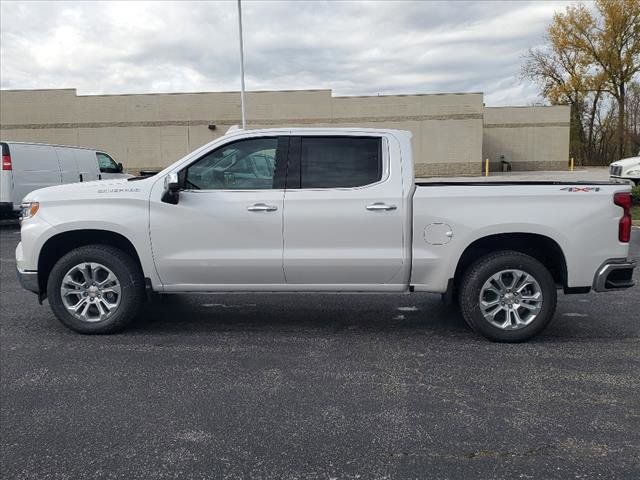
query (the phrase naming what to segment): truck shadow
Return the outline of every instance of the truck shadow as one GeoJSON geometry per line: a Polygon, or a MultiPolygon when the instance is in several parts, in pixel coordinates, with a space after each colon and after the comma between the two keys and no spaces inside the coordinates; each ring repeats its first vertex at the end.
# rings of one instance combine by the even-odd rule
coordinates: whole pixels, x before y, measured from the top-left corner
{"type": "Polygon", "coordinates": [[[415,294],[410,296],[395,294],[375,295],[353,294],[233,294],[229,295],[170,295],[160,301],[147,304],[136,321],[126,332],[139,333],[198,333],[227,331],[306,331],[395,332],[399,330],[421,332],[473,335],[466,326],[457,309],[442,303],[439,295],[415,294]]]}
{"type": "MultiPolygon", "coordinates": [[[[124,335],[195,335],[205,337],[221,333],[234,334],[251,333],[281,335],[301,335],[320,336],[341,333],[351,335],[397,335],[406,339],[414,335],[448,338],[454,342],[486,341],[467,327],[457,308],[442,304],[439,295],[417,293],[412,295],[390,294],[264,294],[172,295],[162,301],[147,304],[135,322],[125,330],[124,335]]],[[[559,344],[622,338],[637,339],[640,334],[638,322],[620,322],[604,312],[594,296],[561,296],[558,310],[552,324],[528,344],[559,344]],[[577,316],[576,311],[589,312],[577,316]]],[[[622,296],[616,301],[621,305],[609,303],[612,308],[624,308],[630,300],[622,296]]]]}

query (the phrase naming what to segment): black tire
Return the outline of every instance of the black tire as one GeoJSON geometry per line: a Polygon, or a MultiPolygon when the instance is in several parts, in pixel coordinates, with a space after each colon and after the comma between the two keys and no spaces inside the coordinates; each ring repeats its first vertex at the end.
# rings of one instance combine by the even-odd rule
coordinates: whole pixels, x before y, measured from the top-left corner
{"type": "Polygon", "coordinates": [[[106,245],[89,245],[77,248],[68,253],[57,261],[50,273],[47,285],[47,293],[50,305],[55,315],[65,326],[77,332],[85,334],[104,334],[113,333],[123,329],[135,319],[145,299],[144,279],[140,267],[128,254],[117,248],[106,245]],[[103,265],[112,271],[119,281],[121,289],[120,303],[112,314],[102,320],[88,322],[77,318],[69,312],[62,301],[61,288],[64,277],[71,268],[85,262],[95,262],[103,265]]]}
{"type": "Polygon", "coordinates": [[[528,255],[514,251],[500,251],[488,255],[480,259],[470,266],[464,274],[459,291],[459,301],[462,314],[468,325],[476,332],[493,341],[500,342],[520,342],[528,340],[546,328],[554,317],[557,301],[557,290],[553,277],[547,268],[538,260],[528,255]],[[480,294],[483,286],[491,277],[499,272],[510,269],[522,270],[532,276],[539,284],[542,295],[542,305],[538,314],[529,324],[520,328],[511,330],[499,328],[486,319],[482,313],[480,305],[480,294]]]}

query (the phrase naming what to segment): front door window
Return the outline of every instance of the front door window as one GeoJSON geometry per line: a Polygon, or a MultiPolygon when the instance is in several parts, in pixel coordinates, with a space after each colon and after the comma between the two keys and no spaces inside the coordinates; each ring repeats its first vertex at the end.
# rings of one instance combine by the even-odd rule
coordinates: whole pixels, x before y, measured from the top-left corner
{"type": "Polygon", "coordinates": [[[256,139],[242,140],[229,144],[210,153],[188,167],[186,174],[186,188],[196,190],[257,190],[272,189],[274,179],[278,138],[257,138],[256,139]]]}

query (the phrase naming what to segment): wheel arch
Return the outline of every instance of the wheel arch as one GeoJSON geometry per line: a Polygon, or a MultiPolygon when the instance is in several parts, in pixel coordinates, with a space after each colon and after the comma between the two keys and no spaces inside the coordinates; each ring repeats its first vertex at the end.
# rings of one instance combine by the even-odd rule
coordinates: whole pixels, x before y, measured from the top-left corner
{"type": "Polygon", "coordinates": [[[460,257],[456,266],[452,284],[453,288],[457,290],[463,274],[474,262],[490,253],[505,250],[515,251],[529,255],[542,263],[550,272],[556,284],[567,290],[568,278],[567,262],[563,250],[555,240],[545,235],[534,233],[513,232],[488,235],[477,239],[467,246],[460,257]]]}
{"type": "Polygon", "coordinates": [[[143,273],[142,263],[139,255],[133,243],[123,235],[114,231],[97,229],[79,229],[77,230],[71,230],[59,233],[51,237],[44,243],[39,252],[37,265],[39,289],[42,297],[43,292],[46,292],[48,279],[51,271],[56,262],[66,254],[76,248],[88,245],[107,245],[115,247],[127,253],[136,263],[143,273]]]}

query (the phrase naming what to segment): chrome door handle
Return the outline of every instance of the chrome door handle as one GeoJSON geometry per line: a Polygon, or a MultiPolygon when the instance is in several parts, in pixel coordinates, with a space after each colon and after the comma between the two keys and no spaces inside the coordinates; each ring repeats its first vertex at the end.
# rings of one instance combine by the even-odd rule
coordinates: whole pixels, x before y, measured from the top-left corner
{"type": "Polygon", "coordinates": [[[389,211],[396,210],[396,205],[388,205],[384,203],[378,202],[366,206],[366,209],[370,211],[389,211]]]}
{"type": "Polygon", "coordinates": [[[277,210],[277,206],[264,204],[265,203],[257,203],[253,205],[248,207],[247,206],[247,210],[253,212],[268,212],[275,211],[277,210]]]}

